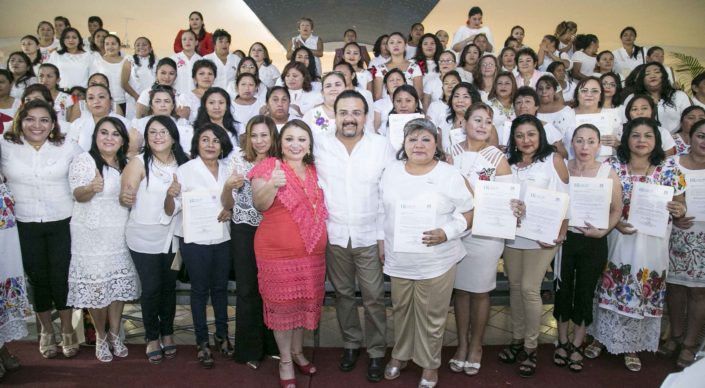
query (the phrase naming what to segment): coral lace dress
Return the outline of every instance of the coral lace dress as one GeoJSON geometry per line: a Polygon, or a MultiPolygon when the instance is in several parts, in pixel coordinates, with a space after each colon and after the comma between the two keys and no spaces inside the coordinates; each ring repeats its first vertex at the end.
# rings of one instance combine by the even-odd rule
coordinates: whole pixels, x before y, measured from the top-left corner
{"type": "MultiPolygon", "coordinates": [[[[263,212],[263,218],[256,232],[254,245],[258,271],[259,289],[263,299],[264,323],[273,330],[288,330],[302,327],[313,331],[317,327],[324,295],[325,269],[325,250],[327,239],[325,221],[328,214],[324,203],[322,190],[318,186],[315,166],[307,166],[306,177],[302,181],[286,163],[282,161],[281,166],[286,176],[286,185],[279,189],[271,207],[263,212]]],[[[248,179],[259,178],[268,180],[275,166],[276,158],[269,158],[256,165],[248,175],[248,179]]]]}

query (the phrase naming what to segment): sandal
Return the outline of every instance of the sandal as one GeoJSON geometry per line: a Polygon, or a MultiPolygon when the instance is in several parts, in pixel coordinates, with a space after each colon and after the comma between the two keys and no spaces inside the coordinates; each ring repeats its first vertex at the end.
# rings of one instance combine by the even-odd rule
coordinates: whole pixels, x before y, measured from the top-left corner
{"type": "Polygon", "coordinates": [[[481,367],[481,363],[479,362],[474,362],[466,361],[464,366],[463,369],[464,373],[469,376],[474,376],[478,374],[481,367]]]}
{"type": "Polygon", "coordinates": [[[657,355],[664,358],[671,358],[677,355],[681,351],[682,343],[682,336],[677,337],[672,337],[660,345],[657,351],[657,355]]]}
{"type": "Polygon", "coordinates": [[[43,358],[47,359],[51,359],[56,357],[58,353],[57,345],[54,337],[54,333],[40,333],[39,351],[43,358]]]}
{"type": "Polygon", "coordinates": [[[641,362],[638,356],[633,356],[626,354],[625,353],[624,359],[626,368],[631,371],[636,372],[640,371],[642,366],[641,362]]]}
{"type": "Polygon", "coordinates": [[[402,370],[403,370],[407,367],[408,363],[407,361],[403,361],[395,360],[400,362],[399,366],[392,366],[391,363],[392,359],[385,367],[384,378],[388,380],[393,380],[399,377],[402,370]]]}
{"type": "Polygon", "coordinates": [[[214,335],[214,345],[217,350],[223,355],[229,358],[233,356],[234,350],[232,345],[227,336],[221,337],[217,335],[214,335]]]}
{"type": "Polygon", "coordinates": [[[524,348],[524,344],[522,340],[522,342],[512,343],[506,348],[501,351],[498,356],[500,361],[506,364],[512,364],[516,362],[519,358],[520,354],[524,348]]]}
{"type": "Polygon", "coordinates": [[[79,342],[75,331],[71,333],[62,333],[62,342],[61,346],[64,357],[68,358],[72,358],[77,355],[79,348],[79,342]]]}
{"type": "Polygon", "coordinates": [[[107,336],[113,351],[113,354],[117,357],[123,358],[128,356],[128,348],[124,344],[121,338],[117,335],[112,333],[109,330],[107,336]]]}
{"type": "Polygon", "coordinates": [[[176,355],[177,351],[177,347],[175,343],[173,343],[173,335],[168,335],[170,336],[166,336],[162,337],[162,342],[160,343],[161,349],[165,358],[169,359],[173,359],[176,355]],[[172,343],[168,344],[164,344],[164,338],[165,338],[168,337],[171,339],[172,343]]]}
{"type": "Polygon", "coordinates": [[[584,353],[585,357],[589,359],[594,359],[600,356],[600,355],[604,349],[604,346],[596,340],[592,340],[594,341],[591,343],[585,348],[584,353]]]}
{"type": "Polygon", "coordinates": [[[16,356],[12,355],[9,351],[5,345],[0,350],[0,361],[1,359],[0,365],[4,370],[8,372],[12,372],[20,369],[21,365],[19,361],[16,356]]]}
{"type": "Polygon", "coordinates": [[[107,338],[108,334],[103,338],[96,334],[96,338],[95,353],[97,359],[102,362],[109,362],[113,360],[113,355],[110,351],[110,347],[109,342],[107,338]]]}
{"type": "Polygon", "coordinates": [[[450,359],[448,363],[449,365],[449,369],[453,372],[458,373],[463,372],[465,364],[465,361],[463,360],[450,359]]]}
{"type": "Polygon", "coordinates": [[[209,342],[204,342],[197,347],[198,351],[197,358],[201,366],[206,369],[211,369],[214,365],[214,360],[212,356],[211,350],[209,348],[209,342]]]}
{"type": "Polygon", "coordinates": [[[531,352],[527,352],[524,349],[523,351],[526,355],[526,357],[519,366],[519,375],[522,377],[530,377],[534,375],[536,370],[537,364],[537,349],[535,349],[531,352]]]}
{"type": "Polygon", "coordinates": [[[583,371],[584,353],[580,348],[575,346],[571,344],[570,354],[567,360],[568,369],[572,371],[577,373],[583,371]],[[573,358],[576,354],[581,357],[578,359],[573,358]]]}
{"type": "Polygon", "coordinates": [[[163,354],[162,348],[158,346],[155,350],[151,351],[149,351],[149,343],[147,346],[146,353],[145,353],[148,360],[151,364],[160,364],[163,360],[164,357],[163,354]]]}
{"type": "Polygon", "coordinates": [[[305,361],[307,361],[303,354],[304,353],[297,353],[291,352],[292,360],[298,369],[302,374],[310,376],[314,375],[317,371],[315,365],[309,361],[305,364],[299,364],[297,360],[301,358],[305,361]]]}
{"type": "Polygon", "coordinates": [[[686,346],[684,345],[679,353],[678,358],[676,364],[679,368],[685,368],[693,364],[695,360],[695,356],[697,351],[697,346],[686,346]]]}
{"type": "Polygon", "coordinates": [[[564,343],[560,343],[560,339],[556,345],[555,350],[553,356],[553,364],[559,367],[565,367],[569,362],[569,358],[571,350],[571,345],[570,340],[564,343]],[[564,356],[559,354],[559,350],[563,350],[566,354],[564,356]]]}
{"type": "Polygon", "coordinates": [[[279,383],[281,388],[296,388],[296,383],[297,381],[295,375],[293,378],[287,379],[282,379],[281,376],[281,370],[282,366],[291,366],[293,362],[292,360],[286,361],[281,361],[280,359],[279,366],[279,383]]]}

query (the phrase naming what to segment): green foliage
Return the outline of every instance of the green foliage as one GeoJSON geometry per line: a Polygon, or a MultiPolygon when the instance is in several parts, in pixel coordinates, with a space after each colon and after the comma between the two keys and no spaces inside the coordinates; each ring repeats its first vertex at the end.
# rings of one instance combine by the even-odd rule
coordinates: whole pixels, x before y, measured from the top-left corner
{"type": "Polygon", "coordinates": [[[690,87],[690,83],[698,74],[705,72],[705,67],[700,63],[699,59],[693,56],[676,52],[671,53],[671,55],[675,60],[673,68],[675,72],[679,73],[680,76],[678,82],[680,85],[682,90],[687,90],[691,95],[690,87]]]}

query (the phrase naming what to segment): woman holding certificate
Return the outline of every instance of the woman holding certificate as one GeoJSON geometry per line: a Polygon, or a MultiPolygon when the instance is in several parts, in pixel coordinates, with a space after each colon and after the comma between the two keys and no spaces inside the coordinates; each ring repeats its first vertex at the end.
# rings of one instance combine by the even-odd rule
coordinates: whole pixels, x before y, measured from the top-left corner
{"type": "Polygon", "coordinates": [[[636,352],[657,350],[666,288],[666,273],[668,269],[668,249],[671,217],[678,218],[685,216],[684,193],[684,178],[674,158],[665,158],[661,145],[661,139],[657,123],[649,118],[636,118],[625,125],[617,155],[609,158],[607,162],[617,174],[621,182],[623,207],[622,218],[608,236],[608,263],[597,289],[598,308],[590,332],[597,341],[586,348],[586,356],[593,358],[600,354],[602,343],[612,354],[624,354],[625,366],[632,371],[639,371],[642,366],[636,352]]]}
{"type": "Polygon", "coordinates": [[[191,153],[194,158],[179,167],[167,191],[164,201],[164,212],[169,216],[181,213],[182,228],[175,233],[179,238],[180,252],[189,275],[191,285],[190,300],[198,352],[197,357],[202,367],[209,368],[215,366],[209,345],[208,329],[206,318],[206,305],[210,296],[214,312],[216,331],[214,338],[217,351],[227,355],[232,354],[232,346],[228,339],[227,314],[227,283],[231,265],[229,240],[230,236],[229,222],[234,203],[232,191],[242,185],[244,177],[236,171],[231,171],[225,158],[233,149],[229,136],[226,130],[216,124],[208,123],[199,128],[192,141],[191,153]]]}
{"type": "Polygon", "coordinates": [[[253,206],[264,215],[255,233],[254,248],[258,271],[259,290],[263,300],[264,324],[272,330],[280,353],[279,374],[281,387],[291,388],[297,386],[293,362],[301,373],[311,376],[317,372],[316,368],[302,353],[304,329],[315,330],[318,324],[324,295],[325,269],[325,250],[327,241],[326,220],[328,215],[323,196],[323,191],[319,188],[313,153],[313,137],[310,129],[302,120],[294,119],[282,127],[277,145],[277,155],[261,161],[246,175],[252,180],[253,206]]]}
{"type": "MultiPolygon", "coordinates": [[[[495,288],[498,262],[504,248],[504,238],[470,235],[462,238],[467,254],[458,265],[454,284],[455,294],[454,303],[458,340],[458,348],[449,363],[450,370],[457,373],[463,372],[471,376],[479,373],[482,350],[482,341],[486,324],[489,318],[490,304],[489,292],[495,288]]],[[[464,127],[467,138],[450,149],[453,165],[457,167],[475,191],[478,181],[513,182],[511,170],[505,156],[499,149],[488,144],[491,134],[493,109],[484,103],[475,103],[464,113],[465,122],[464,127]]],[[[511,207],[516,216],[521,215],[523,204],[518,200],[512,200],[511,207]]]]}
{"type": "Polygon", "coordinates": [[[671,356],[676,354],[678,348],[682,346],[677,363],[679,367],[686,367],[693,363],[698,343],[698,335],[705,322],[705,229],[705,165],[705,118],[691,125],[689,133],[682,133],[682,136],[689,136],[690,149],[688,153],[676,157],[676,163],[685,176],[686,183],[687,216],[679,219],[675,219],[670,241],[670,254],[669,269],[666,281],[668,285],[666,296],[670,323],[670,340],[659,349],[659,353],[671,356]],[[687,317],[687,324],[683,321],[687,317]]]}
{"type": "Polygon", "coordinates": [[[600,147],[600,132],[593,124],[583,124],[573,131],[571,145],[576,157],[568,162],[568,170],[570,174],[571,214],[567,236],[559,259],[557,259],[554,268],[557,274],[554,309],[553,314],[557,321],[559,342],[554,353],[554,364],[560,367],[567,365],[571,371],[580,372],[583,367],[583,357],[581,349],[585,337],[586,329],[592,322],[594,292],[607,260],[607,234],[617,223],[622,212],[621,187],[618,177],[609,165],[596,160],[600,147]],[[574,334],[572,342],[568,338],[570,320],[574,325],[574,334]]]}
{"type": "Polygon", "coordinates": [[[524,359],[519,366],[519,374],[523,377],[532,376],[535,372],[537,361],[537,346],[542,309],[540,289],[543,278],[560,244],[565,240],[567,225],[564,208],[567,204],[567,194],[568,172],[562,157],[547,140],[542,122],[532,115],[524,114],[516,118],[512,123],[509,141],[509,161],[515,183],[521,184],[522,197],[526,205],[527,216],[522,218],[522,233],[517,229],[517,237],[513,240],[507,240],[504,256],[505,269],[509,280],[513,339],[509,347],[500,352],[499,359],[505,363],[512,363],[524,359]],[[533,201],[538,210],[533,210],[528,202],[529,197],[534,198],[544,197],[543,202],[545,206],[541,207],[541,201],[533,201]],[[531,237],[519,237],[524,234],[531,237]]]}
{"type": "Polygon", "coordinates": [[[441,347],[456,270],[456,265],[467,253],[459,238],[472,223],[473,200],[469,187],[459,171],[443,161],[445,157],[437,142],[438,133],[435,125],[427,119],[414,119],[405,124],[403,147],[397,154],[398,161],[388,166],[379,181],[383,208],[383,228],[384,240],[379,242],[384,255],[384,273],[391,277],[395,343],[391,359],[385,368],[384,377],[389,380],[396,379],[411,359],[424,369],[419,387],[432,388],[438,383],[438,368],[441,364],[441,347]]]}
{"type": "MultiPolygon", "coordinates": [[[[189,160],[182,148],[179,128],[170,115],[157,115],[149,117],[145,125],[144,138],[145,145],[141,154],[131,159],[123,171],[121,182],[120,202],[123,206],[131,208],[130,216],[125,227],[125,237],[142,286],[140,301],[145,332],[146,354],[149,363],[158,364],[165,358],[173,358],[176,354],[176,347],[173,334],[173,328],[176,306],[176,284],[177,272],[171,269],[178,246],[174,243],[174,232],[177,227],[175,219],[164,216],[163,205],[164,198],[178,168],[189,160]]],[[[157,96],[163,92],[155,92],[153,96],[157,96]]],[[[163,93],[162,98],[169,96],[163,93]]]]}

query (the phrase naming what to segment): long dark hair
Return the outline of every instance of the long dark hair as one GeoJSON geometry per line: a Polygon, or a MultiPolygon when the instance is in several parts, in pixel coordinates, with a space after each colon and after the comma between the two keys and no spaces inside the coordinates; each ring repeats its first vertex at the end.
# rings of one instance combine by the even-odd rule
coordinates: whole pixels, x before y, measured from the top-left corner
{"type": "MultiPolygon", "coordinates": [[[[22,127],[22,123],[27,116],[30,110],[40,108],[46,110],[52,120],[52,128],[49,134],[47,141],[54,145],[58,146],[62,145],[65,139],[65,135],[61,132],[58,121],[57,114],[53,107],[53,103],[52,103],[36,99],[38,100],[33,100],[24,105],[17,111],[12,129],[12,130],[3,132],[4,139],[15,144],[23,144],[22,138],[23,134],[22,127]]],[[[9,71],[2,69],[0,75],[6,72],[11,75],[9,71]]]]}
{"type": "Polygon", "coordinates": [[[305,51],[307,54],[309,59],[309,63],[307,67],[311,81],[315,81],[319,79],[316,68],[315,58],[312,52],[309,48],[305,46],[301,46],[293,51],[292,56],[291,62],[296,62],[295,60],[296,54],[300,51],[305,51]]]}
{"type": "Polygon", "coordinates": [[[665,105],[673,107],[674,106],[673,97],[676,91],[669,82],[668,75],[664,66],[657,62],[648,62],[637,75],[634,86],[634,93],[646,94],[650,94],[644,85],[645,77],[648,68],[654,66],[658,68],[661,73],[661,88],[659,92],[660,97],[664,102],[665,105]]]}
{"type": "Polygon", "coordinates": [[[447,103],[448,107],[448,115],[445,120],[449,123],[453,123],[456,117],[456,113],[452,107],[453,103],[453,96],[457,90],[463,88],[467,90],[471,98],[471,105],[481,101],[481,97],[480,94],[475,86],[467,82],[460,82],[452,90],[447,103]]]}
{"type": "Polygon", "coordinates": [[[92,141],[89,153],[95,162],[96,163],[96,167],[101,176],[103,176],[103,167],[112,167],[105,161],[101,155],[97,145],[97,136],[102,125],[107,122],[111,123],[119,133],[123,140],[122,146],[118,149],[116,157],[118,164],[118,171],[122,172],[128,162],[127,153],[129,146],[129,135],[122,121],[116,117],[106,116],[98,121],[95,126],[92,137],[92,141]]]}
{"type": "Polygon", "coordinates": [[[382,52],[382,42],[384,39],[389,37],[388,35],[384,34],[385,35],[380,35],[376,40],[373,47],[373,52],[376,57],[380,56],[382,52]]]}
{"type": "Polygon", "coordinates": [[[63,54],[67,53],[67,49],[64,42],[66,36],[70,31],[76,34],[78,38],[78,42],[77,49],[79,51],[84,51],[84,47],[82,38],[80,32],[76,28],[70,27],[66,27],[62,32],[59,39],[60,47],[57,51],[58,54],[63,54]]]}
{"type": "MultiPolygon", "coordinates": [[[[630,58],[637,59],[640,52],[642,52],[643,55],[643,47],[633,44],[633,51],[630,58]]],[[[628,31],[632,31],[634,34],[635,38],[637,37],[637,33],[634,27],[628,26],[627,25],[620,33],[620,40],[624,33],[628,31]]]]}
{"type": "Polygon", "coordinates": [[[473,43],[472,43],[465,46],[462,51],[459,59],[458,66],[459,67],[463,68],[466,64],[466,62],[465,58],[470,48],[475,47],[478,51],[478,63],[479,65],[479,60],[482,56],[483,55],[483,51],[478,46],[473,43]]]}
{"type": "Polygon", "coordinates": [[[229,94],[223,89],[219,87],[211,87],[205,91],[201,99],[201,104],[198,110],[196,119],[194,123],[194,128],[199,128],[207,124],[211,123],[211,120],[207,113],[206,106],[207,99],[214,94],[219,94],[226,100],[226,108],[224,114],[223,121],[224,129],[232,134],[235,139],[238,135],[238,129],[240,122],[235,119],[231,112],[231,105],[232,103],[229,94]]]}
{"type": "Polygon", "coordinates": [[[36,77],[32,64],[31,59],[24,52],[20,51],[16,51],[11,53],[8,57],[7,63],[6,63],[8,70],[10,67],[10,61],[13,56],[19,56],[25,63],[27,68],[24,74],[15,80],[15,85],[23,84],[27,87],[27,83],[31,78],[36,77]]]}
{"type": "Polygon", "coordinates": [[[618,159],[623,163],[629,163],[631,156],[631,150],[629,149],[628,140],[634,128],[641,125],[645,125],[651,128],[654,134],[655,142],[655,146],[649,157],[649,163],[655,166],[659,165],[666,157],[664,150],[662,148],[662,141],[660,132],[658,127],[658,123],[653,119],[640,117],[628,122],[624,127],[620,143],[616,151],[618,159]]]}
{"type": "Polygon", "coordinates": [[[625,117],[628,121],[632,121],[631,114],[631,109],[637,100],[644,100],[648,103],[650,107],[652,112],[651,119],[655,120],[658,125],[660,125],[658,118],[658,112],[657,107],[655,103],[651,97],[647,94],[634,94],[625,107],[625,117]]]}
{"type": "MultiPolygon", "coordinates": [[[[148,67],[150,70],[154,68],[154,66],[156,59],[153,49],[151,49],[149,54],[148,56],[149,60],[148,67]]],[[[136,52],[133,56],[134,63],[138,66],[140,66],[140,59],[136,52]]],[[[146,40],[148,44],[152,47],[152,45],[151,41],[147,38],[143,36],[142,37],[138,37],[135,41],[135,45],[137,41],[137,40],[142,39],[146,40]]]]}
{"type": "MultiPolygon", "coordinates": [[[[106,37],[111,34],[106,30],[101,27],[93,32],[90,42],[90,47],[91,51],[97,52],[100,53],[100,49],[97,45],[95,41],[95,37],[97,33],[101,32],[105,32],[106,33],[106,37]]],[[[79,36],[79,42],[80,40],[80,34],[79,36]]],[[[63,37],[63,32],[62,35],[63,37]]]]}
{"type": "Polygon", "coordinates": [[[539,119],[532,115],[525,114],[519,116],[512,121],[511,129],[508,146],[508,161],[510,165],[519,163],[522,159],[522,153],[519,151],[514,138],[516,130],[521,124],[529,124],[535,127],[539,133],[539,146],[532,158],[532,162],[543,161],[549,156],[556,151],[555,147],[548,142],[543,124],[539,119]]]}
{"type": "Polygon", "coordinates": [[[436,45],[436,48],[434,53],[432,59],[435,64],[435,72],[439,73],[440,71],[439,62],[440,56],[443,51],[443,47],[440,41],[435,34],[427,33],[420,38],[418,43],[414,61],[418,63],[422,61],[425,62],[427,59],[423,51],[422,46],[424,41],[428,38],[432,39],[436,45]]]}
{"type": "Polygon", "coordinates": [[[415,113],[423,113],[420,104],[420,99],[416,90],[413,86],[406,84],[400,86],[392,93],[392,109],[388,114],[397,114],[396,110],[393,105],[393,103],[397,95],[402,92],[405,92],[409,94],[414,98],[416,102],[416,106],[415,113]]]}
{"type": "Polygon", "coordinates": [[[190,23],[188,30],[192,32],[196,35],[197,41],[197,45],[205,37],[206,31],[204,19],[202,14],[198,11],[192,11],[189,15],[189,20],[191,16],[195,14],[199,16],[200,17],[202,21],[202,25],[201,29],[197,35],[193,30],[191,30],[190,23]]]}
{"type": "MultiPolygon", "coordinates": [[[[620,76],[613,72],[608,72],[600,75],[600,84],[606,78],[611,77],[614,81],[616,90],[615,94],[612,98],[612,106],[616,107],[622,104],[623,100],[623,95],[622,97],[623,90],[620,76]]],[[[603,102],[604,100],[604,86],[603,88],[603,102]]]]}
{"type": "MultiPolygon", "coordinates": [[[[334,65],[334,66],[342,62],[345,62],[344,55],[345,52],[348,46],[353,46],[358,48],[358,51],[360,55],[360,57],[358,61],[355,65],[360,68],[364,69],[365,65],[365,62],[362,55],[362,50],[360,46],[357,42],[349,42],[344,45],[342,49],[342,54],[340,61],[334,65]]],[[[304,47],[306,46],[301,46],[304,47]]]]}
{"type": "Polygon", "coordinates": [[[187,162],[189,158],[184,151],[180,143],[180,135],[177,126],[172,118],[168,116],[158,115],[150,118],[145,126],[145,130],[143,135],[145,143],[142,150],[143,154],[143,160],[145,168],[145,176],[148,186],[149,182],[149,167],[154,156],[149,145],[149,128],[152,123],[156,121],[163,125],[167,130],[173,141],[171,151],[174,156],[176,162],[179,166],[187,162]]]}
{"type": "MultiPolygon", "coordinates": [[[[38,48],[34,58],[30,58],[33,66],[41,63],[42,56],[41,54],[41,50],[38,48]]],[[[35,36],[31,35],[25,35],[19,40],[21,41],[26,39],[31,40],[39,47],[39,41],[35,36]]]]}
{"type": "Polygon", "coordinates": [[[303,63],[295,62],[289,62],[283,69],[280,77],[284,86],[288,88],[285,79],[288,72],[293,69],[301,73],[303,77],[303,81],[302,90],[309,92],[312,90],[311,77],[307,69],[303,63]]]}
{"type": "Polygon", "coordinates": [[[229,155],[233,149],[233,145],[225,129],[218,125],[213,123],[207,123],[202,126],[197,128],[193,136],[191,144],[191,154],[192,158],[200,157],[199,152],[199,143],[201,134],[206,131],[212,131],[215,136],[220,140],[221,152],[219,159],[223,159],[229,155]]]}

